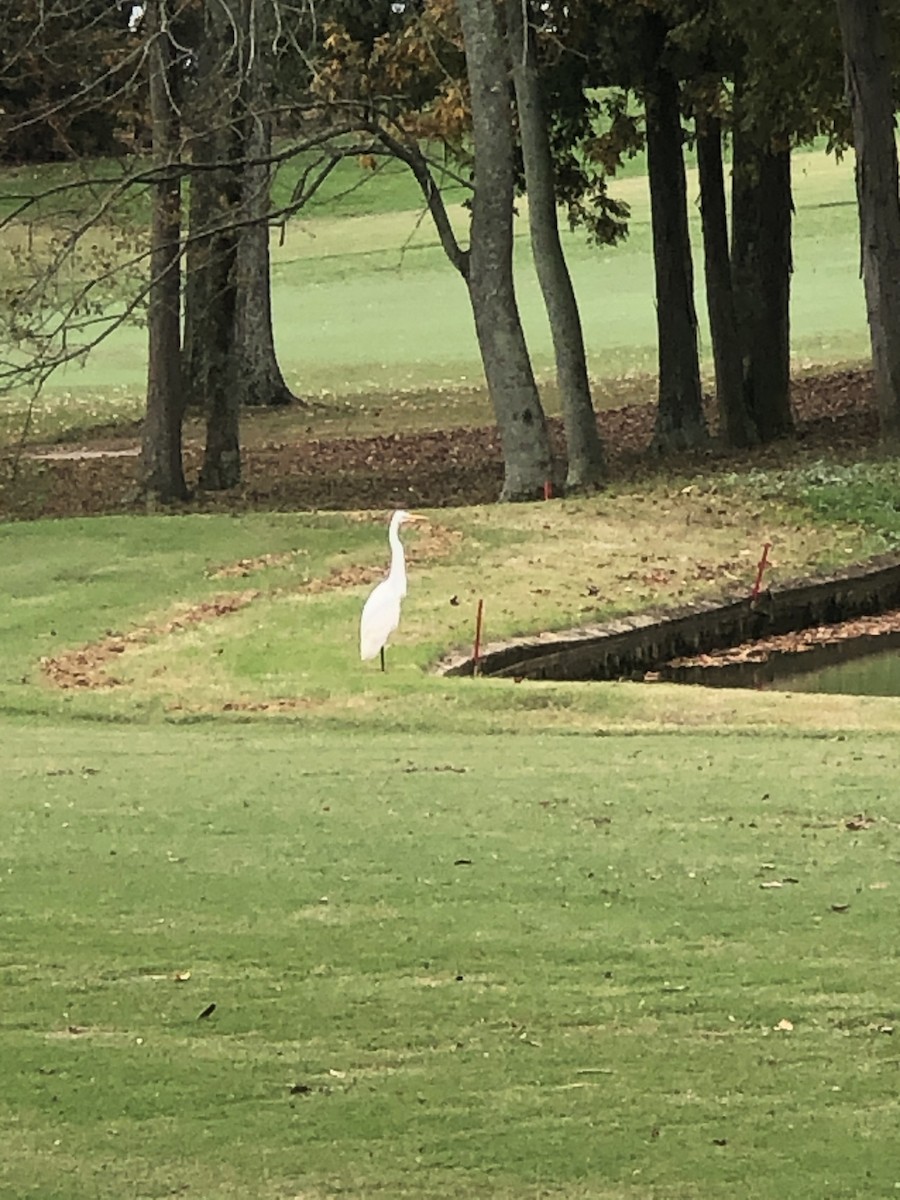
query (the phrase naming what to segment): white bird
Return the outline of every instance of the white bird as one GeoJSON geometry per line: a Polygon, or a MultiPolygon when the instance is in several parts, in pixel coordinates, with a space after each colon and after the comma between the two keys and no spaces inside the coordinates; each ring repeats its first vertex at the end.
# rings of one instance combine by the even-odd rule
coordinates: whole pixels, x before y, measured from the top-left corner
{"type": "Polygon", "coordinates": [[[422,521],[428,519],[401,509],[392,514],[389,529],[389,543],[391,551],[391,563],[388,575],[375,587],[366,600],[361,616],[360,627],[360,656],[362,660],[370,660],[380,654],[381,670],[385,669],[384,651],[388,640],[399,624],[402,601],[407,592],[407,577],[404,551],[399,535],[400,526],[407,523],[422,521]]]}

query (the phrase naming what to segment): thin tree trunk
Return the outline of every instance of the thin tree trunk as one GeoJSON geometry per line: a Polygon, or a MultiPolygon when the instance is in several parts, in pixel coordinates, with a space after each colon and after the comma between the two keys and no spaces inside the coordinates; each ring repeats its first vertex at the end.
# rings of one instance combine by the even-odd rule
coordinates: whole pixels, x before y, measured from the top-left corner
{"type": "Polygon", "coordinates": [[[507,27],[527,197],[532,254],[551,329],[568,453],[567,491],[590,489],[602,484],[605,475],[604,456],[592,401],[580,313],[559,234],[552,151],[548,132],[538,69],[530,0],[507,0],[507,27]]]}
{"type": "Polygon", "coordinates": [[[248,36],[254,51],[248,64],[244,90],[246,111],[242,131],[244,156],[248,163],[242,171],[242,216],[248,223],[240,231],[237,258],[237,295],[236,336],[239,362],[241,366],[243,403],[252,406],[278,406],[290,404],[296,400],[284,378],[276,355],[272,316],[269,229],[268,223],[272,169],[268,162],[272,141],[272,83],[275,4],[252,4],[248,14],[248,36]]]}
{"type": "MultiPolygon", "coordinates": [[[[209,348],[206,324],[209,306],[212,301],[212,286],[210,271],[213,238],[210,231],[215,219],[215,184],[211,170],[193,171],[190,181],[188,215],[188,239],[185,251],[184,314],[182,361],[185,407],[200,411],[204,409],[209,371],[209,348]]],[[[215,150],[214,142],[207,132],[200,132],[189,140],[192,164],[196,167],[211,164],[215,150]]],[[[207,130],[204,115],[191,106],[191,124],[198,130],[207,130]]]]}
{"type": "Polygon", "coordinates": [[[465,45],[467,72],[471,95],[474,151],[474,187],[467,279],[479,345],[502,443],[504,463],[503,500],[527,500],[540,497],[554,473],[548,432],[521,324],[513,281],[513,212],[515,177],[514,148],[505,51],[493,0],[459,0],[458,7],[465,45]]]}
{"type": "Polygon", "coordinates": [[[862,267],[872,350],[877,405],[883,435],[900,437],[900,205],[893,94],[886,33],[879,0],[837,0],[845,57],[846,88],[852,114],[856,160],[856,184],[859,213],[862,267]]]}
{"type": "MultiPolygon", "coordinates": [[[[276,355],[272,316],[269,230],[267,216],[270,206],[270,168],[254,163],[242,171],[244,218],[253,221],[240,231],[237,255],[237,294],[236,337],[241,367],[243,403],[250,406],[285,406],[297,400],[285,380],[276,355]]],[[[263,159],[270,153],[271,139],[268,118],[251,112],[248,117],[250,127],[244,142],[246,158],[253,160],[263,159]]]]}
{"type": "Polygon", "coordinates": [[[659,62],[659,54],[648,79],[645,99],[648,178],[650,190],[658,333],[659,391],[654,442],[658,450],[666,452],[695,447],[706,443],[708,436],[703,410],[699,367],[697,321],[693,291],[693,272],[688,221],[686,185],[678,83],[673,74],[659,62]]]}
{"type": "MultiPolygon", "coordinates": [[[[794,426],[790,403],[790,326],[789,321],[792,201],[790,179],[790,151],[761,146],[737,119],[733,139],[732,219],[732,275],[738,324],[742,342],[742,369],[745,406],[752,417],[762,442],[768,442],[791,433],[794,426]]],[[[735,100],[736,109],[740,108],[740,89],[738,85],[735,100]]]]}
{"type": "Polygon", "coordinates": [[[210,308],[205,325],[208,342],[208,370],[205,401],[207,421],[204,456],[199,478],[200,487],[209,490],[223,490],[236,486],[241,480],[240,421],[241,394],[239,386],[240,372],[235,353],[237,232],[228,228],[215,234],[210,265],[210,281],[215,291],[215,299],[210,308]]]}
{"type": "Polygon", "coordinates": [[[217,82],[218,48],[207,34],[208,12],[205,6],[191,10],[189,41],[194,76],[185,107],[186,149],[194,168],[190,177],[188,213],[188,237],[185,249],[184,309],[182,366],[186,407],[199,411],[205,410],[211,350],[207,324],[211,307],[215,302],[212,262],[214,245],[213,229],[218,219],[217,181],[212,168],[222,150],[220,129],[223,102],[226,98],[217,82]]]}
{"type": "Polygon", "coordinates": [[[747,447],[758,442],[758,434],[745,404],[743,385],[741,351],[731,274],[722,151],[721,124],[717,117],[707,116],[698,125],[696,142],[707,300],[715,373],[720,435],[728,446],[747,447]]]}
{"type": "Polygon", "coordinates": [[[190,231],[193,250],[191,258],[190,305],[185,315],[190,337],[190,394],[193,401],[202,405],[206,413],[206,438],[199,482],[203,489],[224,490],[239,484],[241,471],[239,428],[241,394],[236,342],[236,266],[241,188],[239,122],[239,100],[247,51],[240,16],[215,3],[204,6],[204,27],[196,57],[195,105],[192,114],[195,131],[194,160],[209,167],[194,174],[190,231]]]}
{"type": "Polygon", "coordinates": [[[187,499],[182,457],[182,403],[180,355],[180,178],[175,170],[165,171],[178,157],[179,125],[176,98],[178,94],[175,46],[170,35],[165,0],[151,0],[148,6],[149,82],[154,166],[159,174],[152,186],[152,209],[148,335],[149,356],[146,415],[142,435],[142,489],[148,495],[165,502],[187,499]]]}

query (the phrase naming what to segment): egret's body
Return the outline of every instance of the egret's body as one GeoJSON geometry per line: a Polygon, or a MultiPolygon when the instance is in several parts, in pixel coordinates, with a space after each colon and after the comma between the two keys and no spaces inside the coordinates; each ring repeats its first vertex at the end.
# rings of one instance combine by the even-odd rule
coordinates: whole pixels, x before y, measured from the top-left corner
{"type": "Polygon", "coordinates": [[[399,625],[402,601],[407,592],[407,578],[404,549],[398,532],[402,524],[422,519],[403,510],[396,510],[391,519],[389,529],[389,542],[391,553],[390,573],[371,592],[364,605],[360,623],[360,655],[362,660],[371,660],[380,654],[382,670],[384,669],[384,649],[390,637],[399,625]]]}

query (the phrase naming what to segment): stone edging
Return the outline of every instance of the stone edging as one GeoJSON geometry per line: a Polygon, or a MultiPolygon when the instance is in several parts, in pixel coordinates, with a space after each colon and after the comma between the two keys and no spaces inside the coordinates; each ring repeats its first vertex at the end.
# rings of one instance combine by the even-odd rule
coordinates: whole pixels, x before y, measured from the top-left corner
{"type": "MultiPolygon", "coordinates": [[[[789,582],[756,597],[712,598],[673,610],[657,610],[594,625],[487,644],[480,655],[480,673],[486,676],[562,680],[605,680],[638,677],[674,658],[715,651],[764,637],[892,610],[900,605],[900,552],[879,556],[832,573],[789,582]]],[[[470,653],[447,656],[436,667],[443,676],[472,676],[473,662],[470,653]]]]}

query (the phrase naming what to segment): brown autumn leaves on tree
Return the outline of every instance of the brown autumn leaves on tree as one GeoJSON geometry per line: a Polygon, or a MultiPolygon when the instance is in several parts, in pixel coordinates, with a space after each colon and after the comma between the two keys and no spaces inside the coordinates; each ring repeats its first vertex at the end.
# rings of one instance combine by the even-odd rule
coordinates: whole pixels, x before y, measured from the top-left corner
{"type": "MultiPolygon", "coordinates": [[[[29,125],[46,129],[58,155],[86,153],[86,123],[98,150],[119,153],[127,167],[109,186],[120,196],[139,183],[154,192],[153,247],[134,258],[145,280],[119,308],[126,320],[149,290],[150,372],[144,442],[144,488],[162,500],[186,495],[179,436],[186,402],[205,407],[208,430],[201,485],[227,489],[240,479],[240,403],[291,401],[273,351],[268,273],[273,158],[307,154],[292,207],[299,207],[343,157],[394,155],[413,170],[444,248],[467,286],[504,450],[506,499],[532,498],[563,479],[551,457],[541,402],[518,315],[512,265],[514,192],[526,190],[533,249],[551,326],[568,448],[568,485],[573,491],[603,482],[603,457],[591,403],[582,330],[556,226],[559,202],[599,238],[622,236],[621,216],[604,198],[604,177],[647,136],[659,323],[659,398],[656,443],[661,453],[705,442],[684,168],[684,139],[696,139],[706,277],[721,437],[737,446],[789,433],[790,148],[823,132],[839,143],[845,122],[837,18],[814,22],[812,0],[786,8],[772,0],[585,1],[577,6],[514,0],[429,0],[403,5],[346,0],[258,5],[235,0],[214,7],[205,0],[150,0],[137,31],[100,1],[29,3],[0,15],[5,147],[29,125]],[[102,68],[91,88],[45,78],[39,98],[29,97],[29,59],[17,47],[71,37],[81,27],[103,34],[102,68]],[[471,186],[469,238],[460,242],[441,192],[442,178],[471,186]],[[722,144],[731,146],[733,199],[729,229],[722,144]],[[153,161],[134,157],[153,121],[153,161]]],[[[6,322],[26,346],[36,313],[58,313],[58,297],[47,284],[41,302],[6,322]]],[[[31,378],[40,384],[66,340],[65,316],[35,362],[31,378]]],[[[898,382],[889,365],[880,394],[884,429],[896,428],[898,382]]],[[[76,298],[68,320],[91,308],[101,337],[99,291],[76,298]]],[[[869,239],[867,283],[877,278],[882,236],[869,239]]],[[[870,319],[874,329],[890,298],[870,287],[870,319]]],[[[883,82],[874,108],[884,111],[891,97],[883,82]]],[[[871,72],[855,67],[858,99],[871,72]]],[[[890,190],[890,170],[876,187],[890,190]]]]}

